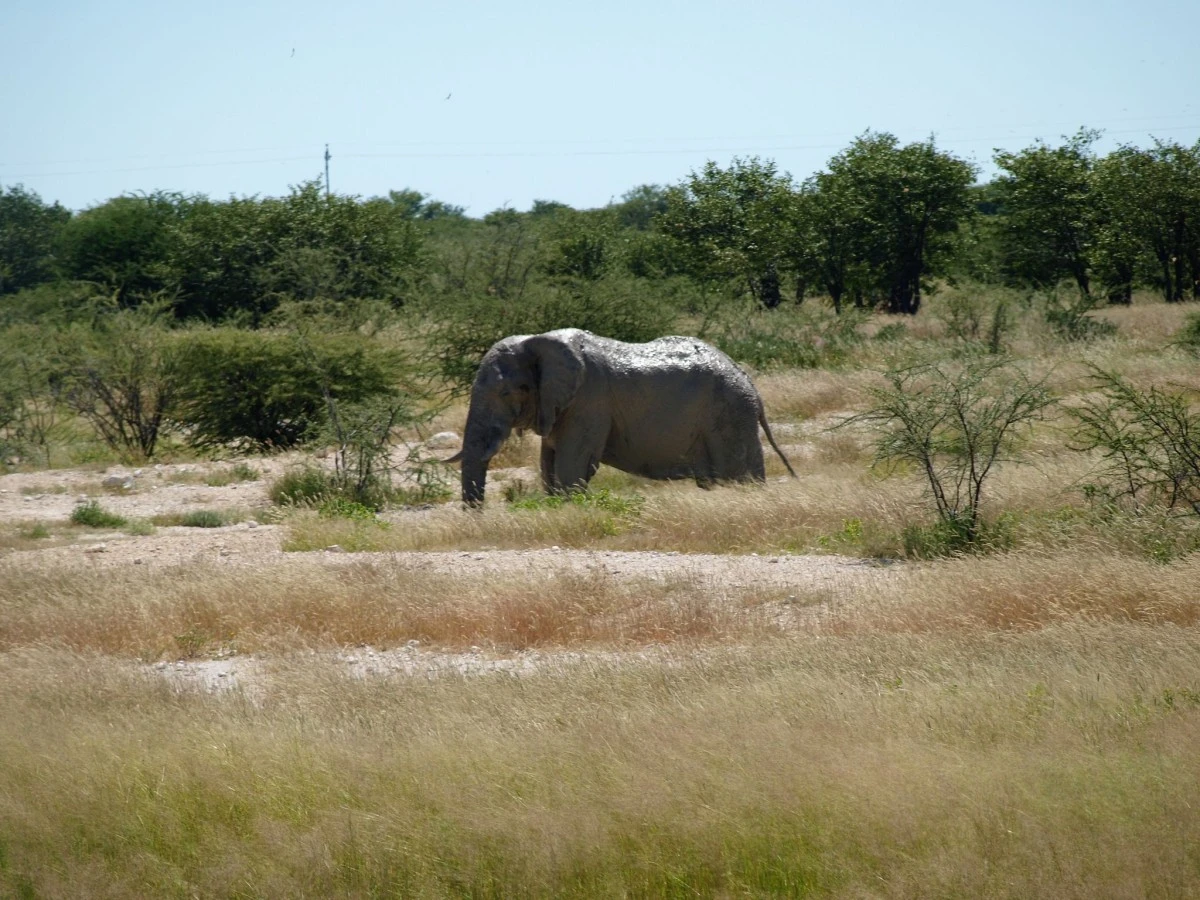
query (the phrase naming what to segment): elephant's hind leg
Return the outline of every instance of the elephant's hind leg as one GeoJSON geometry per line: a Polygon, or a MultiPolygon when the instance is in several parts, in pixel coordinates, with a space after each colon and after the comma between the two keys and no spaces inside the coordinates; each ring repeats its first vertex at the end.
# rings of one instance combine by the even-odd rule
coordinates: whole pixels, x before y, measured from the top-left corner
{"type": "Polygon", "coordinates": [[[715,486],[718,479],[717,468],[714,461],[714,453],[708,440],[702,435],[697,437],[692,447],[690,455],[690,463],[693,476],[698,487],[707,490],[715,486]]]}

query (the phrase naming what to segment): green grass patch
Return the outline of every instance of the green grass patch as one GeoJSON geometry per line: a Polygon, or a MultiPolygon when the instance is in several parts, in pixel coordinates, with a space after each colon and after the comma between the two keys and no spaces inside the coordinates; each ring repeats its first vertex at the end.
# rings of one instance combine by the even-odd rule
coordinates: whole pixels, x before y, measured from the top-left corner
{"type": "Polygon", "coordinates": [[[126,525],[128,520],[121,516],[104,509],[97,501],[90,501],[85,503],[78,504],[73,510],[70,516],[70,520],[73,524],[93,528],[120,528],[126,525]]]}
{"type": "Polygon", "coordinates": [[[177,526],[196,528],[215,528],[237,523],[244,519],[244,515],[240,512],[229,510],[221,510],[206,508],[173,513],[160,514],[153,517],[151,521],[154,525],[166,527],[177,526]]]}

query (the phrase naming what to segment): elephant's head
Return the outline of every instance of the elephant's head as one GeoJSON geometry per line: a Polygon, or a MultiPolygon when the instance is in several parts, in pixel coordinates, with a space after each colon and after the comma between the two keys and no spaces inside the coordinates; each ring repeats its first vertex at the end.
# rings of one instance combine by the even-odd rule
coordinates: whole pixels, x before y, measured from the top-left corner
{"type": "Polygon", "coordinates": [[[584,362],[580,347],[580,332],[567,330],[540,335],[508,337],[496,343],[483,358],[472,391],[462,450],[452,459],[462,463],[462,498],[467,505],[478,506],[483,502],[488,463],[514,429],[532,429],[542,437],[548,436],[584,381],[584,362]]]}

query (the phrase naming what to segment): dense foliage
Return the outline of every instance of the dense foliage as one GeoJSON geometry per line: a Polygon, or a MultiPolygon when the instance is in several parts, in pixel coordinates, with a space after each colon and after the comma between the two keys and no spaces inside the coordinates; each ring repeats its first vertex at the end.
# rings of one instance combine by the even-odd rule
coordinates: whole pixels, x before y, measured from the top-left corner
{"type": "Polygon", "coordinates": [[[473,220],[460,209],[408,188],[370,199],[326,194],[317,180],[295,186],[286,197],[214,199],[163,192],[118,197],[74,214],[16,185],[0,193],[0,314],[8,321],[45,314],[49,290],[68,301],[82,292],[113,298],[122,307],[167,300],[178,318],[260,325],[281,302],[292,299],[345,303],[367,298],[416,309],[438,321],[483,318],[478,343],[518,328],[581,322],[630,337],[663,327],[662,301],[676,314],[709,316],[715,307],[747,297],[768,310],[813,295],[825,296],[839,313],[845,304],[913,314],[937,279],[968,277],[1042,290],[1069,282],[1085,297],[1127,304],[1135,287],[1155,289],[1171,302],[1200,296],[1200,147],[1157,141],[1150,149],[1124,146],[1101,158],[1093,151],[1099,132],[1083,130],[1061,143],[994,154],[1000,175],[988,185],[972,185],[976,168],[927,141],[903,145],[890,133],[865,132],[824,167],[799,183],[769,160],[736,157],[727,168],[711,162],[673,186],[641,185],[602,209],[580,211],[550,200],[537,200],[527,213],[504,208],[473,220]],[[655,310],[643,323],[596,310],[634,295],[655,310]]]}

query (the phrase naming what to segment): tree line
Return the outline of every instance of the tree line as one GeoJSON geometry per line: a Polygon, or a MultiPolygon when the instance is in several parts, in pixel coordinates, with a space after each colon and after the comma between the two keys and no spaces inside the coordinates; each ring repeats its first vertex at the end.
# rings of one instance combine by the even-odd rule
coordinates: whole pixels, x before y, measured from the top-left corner
{"type": "Polygon", "coordinates": [[[521,310],[566,303],[581,313],[596,305],[637,307],[637,294],[670,295],[700,314],[720,297],[745,296],[768,308],[821,295],[839,312],[846,306],[917,313],[924,292],[938,279],[964,279],[1041,288],[1068,282],[1086,299],[1128,304],[1136,288],[1153,289],[1171,302],[1200,297],[1200,146],[1157,141],[1149,148],[1123,146],[1103,157],[1094,152],[1098,132],[1083,130],[1056,146],[1038,143],[1018,152],[995,152],[998,177],[977,185],[977,167],[927,141],[904,144],[888,133],[866,132],[830,160],[824,169],[799,182],[765,159],[735,159],[726,168],[711,162],[671,186],[643,185],[600,209],[576,210],[554,201],[536,201],[528,212],[502,208],[475,220],[458,208],[409,189],[370,199],[326,194],[319,180],[297,185],[285,197],[213,199],[166,192],[120,196],[75,214],[18,185],[0,191],[0,300],[6,318],[28,319],[80,296],[101,293],[121,308],[159,301],[180,318],[258,324],[284,300],[346,301],[368,299],[421,309],[491,306],[519,320],[521,310]]]}

